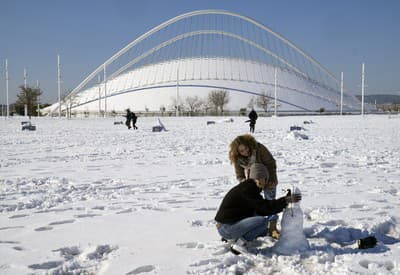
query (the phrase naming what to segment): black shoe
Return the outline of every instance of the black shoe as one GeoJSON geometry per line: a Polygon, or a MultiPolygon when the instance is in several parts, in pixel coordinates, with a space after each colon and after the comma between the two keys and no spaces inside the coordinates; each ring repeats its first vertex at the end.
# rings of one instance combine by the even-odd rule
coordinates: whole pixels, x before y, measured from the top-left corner
{"type": "Polygon", "coordinates": [[[240,255],[240,254],[248,252],[247,251],[247,242],[241,239],[238,239],[235,243],[230,246],[230,251],[236,255],[240,255]]]}
{"type": "Polygon", "coordinates": [[[377,239],[373,236],[371,236],[358,240],[358,245],[359,249],[366,249],[375,247],[377,243],[377,239]]]}
{"type": "Polygon", "coordinates": [[[242,253],[237,250],[233,248],[235,247],[231,246],[230,249],[231,252],[236,255],[240,255],[242,253]]]}

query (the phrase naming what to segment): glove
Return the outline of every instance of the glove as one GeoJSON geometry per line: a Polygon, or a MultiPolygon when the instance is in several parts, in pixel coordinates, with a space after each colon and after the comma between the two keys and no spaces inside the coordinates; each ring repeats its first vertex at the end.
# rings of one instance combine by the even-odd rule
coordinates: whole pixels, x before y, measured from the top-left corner
{"type": "Polygon", "coordinates": [[[288,192],[286,196],[285,195],[285,199],[287,203],[296,203],[300,201],[301,201],[302,197],[302,195],[300,194],[293,194],[292,196],[291,191],[292,190],[288,189],[288,192]]]}

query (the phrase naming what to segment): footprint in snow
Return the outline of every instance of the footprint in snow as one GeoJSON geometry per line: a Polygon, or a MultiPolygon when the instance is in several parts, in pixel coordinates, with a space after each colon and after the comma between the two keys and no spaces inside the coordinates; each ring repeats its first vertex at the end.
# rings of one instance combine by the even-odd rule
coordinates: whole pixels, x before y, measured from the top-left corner
{"type": "Polygon", "coordinates": [[[359,262],[360,266],[361,266],[367,269],[368,270],[370,266],[376,266],[385,268],[388,272],[393,271],[395,264],[394,263],[390,261],[381,262],[375,261],[363,260],[359,262]]]}
{"type": "Polygon", "coordinates": [[[151,265],[144,265],[146,266],[142,266],[135,269],[127,273],[126,275],[132,275],[137,274],[150,272],[154,270],[155,268],[155,266],[151,265]]]}
{"type": "Polygon", "coordinates": [[[9,217],[9,219],[13,219],[26,217],[30,215],[27,214],[21,214],[17,215],[14,215],[9,217]]]}
{"type": "Polygon", "coordinates": [[[44,226],[42,227],[36,228],[35,231],[48,231],[53,229],[53,227],[49,226],[44,226]]]}
{"type": "Polygon", "coordinates": [[[365,206],[361,204],[353,204],[349,206],[349,208],[358,209],[362,208],[365,206]]]}
{"type": "Polygon", "coordinates": [[[191,224],[191,226],[196,227],[200,226],[204,226],[204,222],[200,220],[194,220],[190,222],[191,224]]]}
{"type": "Polygon", "coordinates": [[[160,207],[158,207],[151,205],[145,205],[141,207],[141,209],[146,210],[151,210],[165,212],[169,211],[169,209],[160,207]]]}
{"type": "Polygon", "coordinates": [[[323,162],[325,163],[321,163],[320,166],[322,168],[333,168],[335,165],[336,167],[336,163],[323,162]]]}
{"type": "Polygon", "coordinates": [[[186,243],[181,243],[177,244],[177,246],[190,249],[203,249],[205,247],[204,244],[203,244],[196,242],[190,242],[186,243]]]}
{"type": "Polygon", "coordinates": [[[57,221],[55,222],[49,223],[49,227],[50,226],[65,224],[72,223],[76,221],[73,219],[70,220],[57,221]]]}
{"type": "Polygon", "coordinates": [[[207,221],[195,220],[191,220],[193,221],[188,221],[191,225],[192,227],[209,226],[214,226],[215,222],[212,220],[207,221]]]}
{"type": "Polygon", "coordinates": [[[59,252],[62,257],[67,260],[70,260],[77,256],[78,256],[81,254],[81,250],[77,246],[74,246],[70,247],[65,247],[54,250],[52,251],[55,252],[59,252]]]}
{"type": "Polygon", "coordinates": [[[19,244],[19,242],[13,241],[1,241],[0,239],[0,244],[19,244]]]}
{"type": "Polygon", "coordinates": [[[174,199],[171,199],[167,200],[163,200],[159,202],[163,202],[169,204],[178,204],[189,203],[193,201],[194,200],[180,200],[174,199]]]}
{"type": "Polygon", "coordinates": [[[34,269],[46,269],[46,270],[55,268],[63,264],[63,262],[61,261],[49,261],[51,262],[47,262],[39,264],[33,264],[28,266],[29,268],[34,269]]]}
{"type": "Polygon", "coordinates": [[[56,213],[63,212],[71,210],[73,210],[73,208],[64,208],[62,209],[48,209],[44,210],[36,211],[33,213],[38,213],[40,214],[45,213],[49,213],[53,212],[56,213]]]}
{"type": "Polygon", "coordinates": [[[15,229],[24,228],[24,226],[10,226],[8,227],[1,227],[0,230],[2,230],[15,229]]]}
{"type": "Polygon", "coordinates": [[[122,210],[118,212],[115,213],[117,214],[124,214],[133,212],[132,208],[127,209],[123,210],[122,210]]]}
{"type": "Polygon", "coordinates": [[[105,206],[96,206],[91,208],[94,210],[105,210],[105,206]]]}
{"type": "Polygon", "coordinates": [[[379,203],[386,203],[389,201],[386,199],[373,199],[371,200],[379,203]]]}
{"type": "Polygon", "coordinates": [[[97,216],[102,216],[98,214],[77,214],[79,215],[74,215],[75,218],[91,218],[97,216]]]}
{"type": "Polygon", "coordinates": [[[115,247],[108,245],[100,245],[96,247],[95,251],[86,255],[86,258],[90,260],[101,260],[107,256],[108,254],[117,249],[117,247],[115,247]]]}
{"type": "Polygon", "coordinates": [[[376,212],[375,214],[381,216],[387,215],[389,213],[385,211],[378,211],[380,212],[376,212]]]}
{"type": "Polygon", "coordinates": [[[216,259],[205,259],[207,260],[202,260],[193,264],[189,265],[192,267],[196,267],[200,266],[213,264],[218,263],[220,263],[220,261],[216,259]]]}
{"type": "Polygon", "coordinates": [[[203,208],[198,208],[193,211],[216,211],[217,209],[217,207],[201,207],[203,208]]]}

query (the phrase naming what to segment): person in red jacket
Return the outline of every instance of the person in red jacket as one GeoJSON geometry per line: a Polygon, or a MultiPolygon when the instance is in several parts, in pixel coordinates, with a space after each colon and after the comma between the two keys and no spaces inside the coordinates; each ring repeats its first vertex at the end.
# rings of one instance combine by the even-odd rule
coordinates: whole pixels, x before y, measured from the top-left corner
{"type": "Polygon", "coordinates": [[[300,194],[288,195],[275,200],[265,200],[260,194],[267,184],[265,179],[268,177],[268,172],[265,166],[260,163],[255,163],[250,168],[250,172],[249,179],[241,182],[230,190],[228,192],[223,199],[215,217],[216,225],[219,233],[221,237],[227,240],[234,240],[237,242],[231,246],[232,253],[239,254],[246,241],[250,241],[262,236],[266,236],[268,232],[268,216],[282,212],[290,202],[298,202],[302,198],[300,194]]]}

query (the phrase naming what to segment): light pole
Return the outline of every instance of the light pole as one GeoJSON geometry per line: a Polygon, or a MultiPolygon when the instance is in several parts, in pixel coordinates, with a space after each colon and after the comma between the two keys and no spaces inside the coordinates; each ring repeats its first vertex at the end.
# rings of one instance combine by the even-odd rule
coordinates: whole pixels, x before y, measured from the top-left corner
{"type": "Polygon", "coordinates": [[[8,119],[9,115],[9,77],[8,66],[8,62],[7,58],[5,62],[6,76],[6,109],[7,107],[6,112],[6,116],[8,119]]]}
{"type": "MultiPolygon", "coordinates": [[[[24,87],[26,90],[27,86],[27,71],[25,67],[24,69],[24,87]]],[[[24,116],[26,117],[28,114],[28,110],[27,106],[28,108],[27,104],[24,104],[24,116]]]]}
{"type": "Polygon", "coordinates": [[[277,117],[277,69],[275,66],[274,71],[274,116],[277,117]]]}
{"type": "MultiPolygon", "coordinates": [[[[39,118],[40,114],[40,95],[38,96],[37,109],[37,115],[39,118]]],[[[37,80],[37,82],[36,86],[38,90],[39,93],[40,91],[40,87],[39,80],[37,80]]]]}
{"type": "Polygon", "coordinates": [[[176,98],[176,117],[180,116],[179,115],[179,67],[177,70],[177,83],[176,98]]]}
{"type": "Polygon", "coordinates": [[[99,109],[99,117],[101,117],[101,77],[102,76],[98,75],[98,93],[99,109]]]}
{"type": "Polygon", "coordinates": [[[27,86],[27,70],[28,69],[24,68],[24,87],[26,90],[27,86]]]}
{"type": "Polygon", "coordinates": [[[58,53],[57,57],[57,61],[58,75],[58,82],[57,80],[58,86],[58,93],[59,109],[59,118],[61,118],[61,75],[60,60],[60,56],[58,53]]]}
{"type": "Polygon", "coordinates": [[[343,87],[344,81],[343,83],[344,79],[343,72],[341,72],[341,91],[340,106],[340,115],[344,114],[343,113],[343,87]]]}
{"type": "Polygon", "coordinates": [[[104,75],[104,93],[105,97],[104,102],[105,103],[104,108],[105,112],[104,110],[104,117],[108,116],[107,115],[107,86],[106,69],[106,64],[104,64],[104,69],[103,67],[104,73],[103,71],[104,75]]]}
{"type": "Polygon", "coordinates": [[[361,90],[362,94],[361,111],[361,115],[364,115],[364,93],[365,85],[364,87],[365,75],[365,65],[366,64],[362,63],[362,81],[361,86],[362,92],[361,90]]]}

